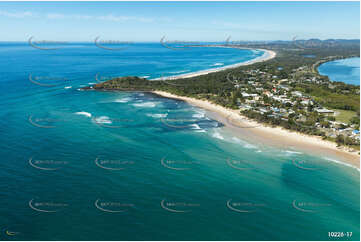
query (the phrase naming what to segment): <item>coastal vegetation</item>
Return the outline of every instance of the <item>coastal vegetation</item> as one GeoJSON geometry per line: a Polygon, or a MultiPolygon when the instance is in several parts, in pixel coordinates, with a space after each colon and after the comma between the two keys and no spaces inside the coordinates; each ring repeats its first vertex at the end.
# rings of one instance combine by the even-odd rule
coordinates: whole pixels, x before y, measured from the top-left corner
{"type": "Polygon", "coordinates": [[[318,45],[307,46],[306,42],[298,41],[265,43],[237,45],[233,47],[261,48],[277,51],[277,56],[270,60],[199,76],[180,79],[162,79],[152,80],[136,77],[119,77],[95,85],[89,88],[101,90],[146,91],[152,91],[159,90],[182,96],[191,97],[204,100],[229,108],[237,110],[243,115],[260,122],[312,135],[316,135],[349,147],[359,150],[360,98],[360,87],[340,82],[332,82],[325,76],[320,75],[317,70],[318,65],[331,60],[359,56],[360,49],[359,41],[336,40],[332,41],[315,41],[318,45]]]}

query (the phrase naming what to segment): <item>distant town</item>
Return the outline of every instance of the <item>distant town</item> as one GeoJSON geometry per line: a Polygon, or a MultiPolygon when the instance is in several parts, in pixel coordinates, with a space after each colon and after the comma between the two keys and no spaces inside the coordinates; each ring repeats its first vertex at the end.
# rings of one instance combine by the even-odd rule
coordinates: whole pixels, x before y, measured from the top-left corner
{"type": "MultiPolygon", "coordinates": [[[[305,130],[314,130],[314,134],[322,136],[326,139],[330,138],[343,145],[353,145],[358,146],[360,141],[359,124],[359,120],[356,116],[352,116],[352,111],[337,109],[329,109],[324,106],[314,97],[309,94],[300,91],[299,84],[310,83],[323,86],[325,85],[330,89],[339,89],[338,83],[332,83],[324,78],[320,78],[318,74],[314,72],[314,68],[306,65],[292,70],[288,75],[289,78],[284,78],[270,73],[267,67],[242,71],[243,78],[233,78],[234,85],[241,93],[241,97],[237,98],[237,105],[241,112],[248,117],[274,124],[279,124],[283,121],[290,125],[296,125],[298,129],[305,130]],[[353,117],[345,117],[348,114],[353,117]]],[[[351,92],[350,90],[342,90],[342,93],[347,94],[351,92]]],[[[337,59],[337,57],[330,57],[326,59],[337,59]]],[[[354,93],[359,94],[358,88],[354,93]]]]}

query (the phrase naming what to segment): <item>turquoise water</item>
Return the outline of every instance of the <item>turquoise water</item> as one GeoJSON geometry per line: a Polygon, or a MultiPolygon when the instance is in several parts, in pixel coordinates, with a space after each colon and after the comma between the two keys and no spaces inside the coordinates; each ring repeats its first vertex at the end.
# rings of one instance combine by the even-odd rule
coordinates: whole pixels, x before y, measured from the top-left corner
{"type": "Polygon", "coordinates": [[[321,75],[326,75],[333,81],[337,81],[355,85],[360,85],[360,58],[347,58],[349,59],[344,59],[327,62],[319,66],[318,70],[321,75]]]}
{"type": "Polygon", "coordinates": [[[161,73],[203,70],[216,63],[230,64],[255,58],[263,53],[217,48],[197,48],[193,51],[175,51],[153,44],[143,44],[123,52],[108,52],[90,45],[74,46],[52,52],[33,49],[24,44],[12,45],[0,46],[0,143],[1,162],[0,167],[0,240],[329,240],[328,232],[353,232],[352,237],[343,239],[359,240],[360,236],[359,227],[359,171],[339,163],[327,155],[318,157],[295,150],[291,147],[275,148],[237,137],[220,123],[210,118],[207,112],[183,102],[159,97],[148,93],[79,91],[79,87],[96,81],[94,77],[99,72],[101,76],[124,75],[148,75],[155,77],[161,73]],[[39,83],[52,85],[39,86],[29,81],[29,75],[39,83]]]}

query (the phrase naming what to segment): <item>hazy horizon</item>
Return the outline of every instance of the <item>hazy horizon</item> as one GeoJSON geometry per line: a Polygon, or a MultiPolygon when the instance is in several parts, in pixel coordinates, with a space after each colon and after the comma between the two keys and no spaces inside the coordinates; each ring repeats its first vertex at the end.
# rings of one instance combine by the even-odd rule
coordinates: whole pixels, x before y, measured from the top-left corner
{"type": "Polygon", "coordinates": [[[91,42],[97,35],[105,39],[140,42],[158,42],[164,35],[170,40],[178,40],[189,41],[193,40],[215,42],[222,41],[231,36],[233,41],[261,41],[292,40],[296,35],[298,39],[360,39],[360,2],[354,2],[80,2],[0,2],[0,26],[4,34],[0,37],[0,41],[27,41],[30,36],[43,40],[52,40],[82,42],[87,41],[91,42]]]}

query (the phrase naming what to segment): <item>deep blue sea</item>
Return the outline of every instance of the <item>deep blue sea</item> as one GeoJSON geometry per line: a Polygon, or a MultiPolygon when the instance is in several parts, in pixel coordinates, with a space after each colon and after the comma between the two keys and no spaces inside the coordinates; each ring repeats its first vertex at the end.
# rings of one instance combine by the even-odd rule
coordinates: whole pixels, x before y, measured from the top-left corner
{"type": "Polygon", "coordinates": [[[360,240],[360,196],[360,170],[344,165],[328,155],[317,156],[296,150],[291,147],[278,148],[254,142],[238,136],[210,117],[209,113],[184,102],[139,92],[114,92],[80,91],[79,88],[109,77],[131,75],[156,77],[180,74],[246,61],[263,55],[262,51],[240,50],[225,48],[192,48],[180,51],[165,48],[158,44],[137,44],[119,52],[98,48],[91,44],[72,44],[56,50],[40,50],[23,43],[1,43],[0,51],[0,240],[331,240],[329,232],[350,232],[343,240],[360,240]]]}
{"type": "Polygon", "coordinates": [[[325,75],[329,77],[332,81],[344,82],[344,83],[356,85],[360,85],[360,59],[361,58],[357,57],[355,58],[351,58],[338,60],[327,62],[323,64],[318,67],[318,70],[321,75],[325,75]]]}

